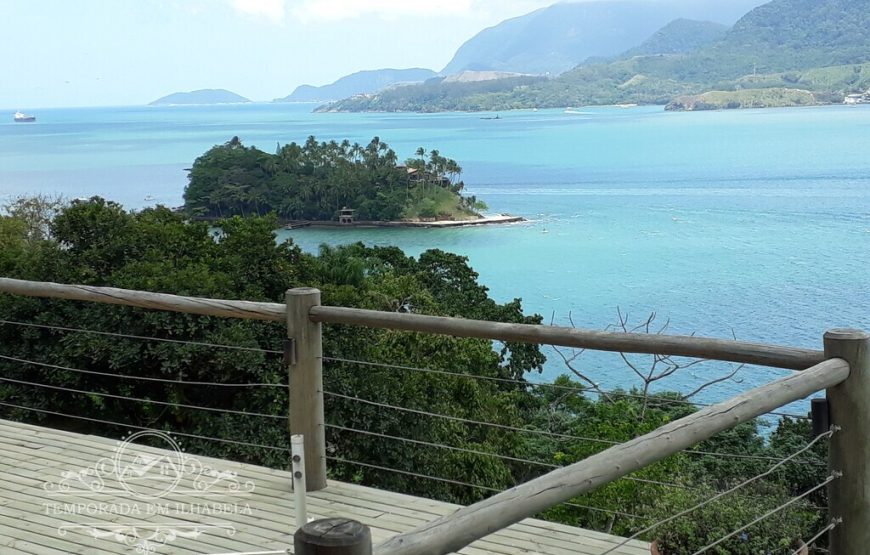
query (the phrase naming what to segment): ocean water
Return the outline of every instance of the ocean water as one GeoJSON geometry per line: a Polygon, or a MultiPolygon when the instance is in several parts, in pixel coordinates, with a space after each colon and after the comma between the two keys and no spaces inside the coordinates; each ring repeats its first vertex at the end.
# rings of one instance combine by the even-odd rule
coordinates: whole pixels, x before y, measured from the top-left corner
{"type": "MultiPolygon", "coordinates": [[[[370,229],[281,231],[309,251],[323,243],[338,244],[356,241],[401,247],[412,255],[434,247],[466,255],[497,301],[522,297],[525,308],[557,323],[599,329],[618,323],[617,310],[639,324],[655,311],[658,324],[670,323],[667,331],[820,348],[823,331],[833,327],[870,327],[870,105],[669,114],[656,107],[526,111],[500,113],[500,120],[482,119],[482,114],[312,114],[310,105],[255,104],[234,106],[96,108],[41,110],[36,124],[0,123],[0,199],[33,192],[60,193],[73,198],[98,194],[138,209],[148,204],[146,195],[172,207],[181,204],[187,169],[197,155],[237,134],[243,142],[272,152],[277,144],[308,137],[366,142],[376,134],[407,158],[421,145],[460,161],[468,191],[488,203],[491,212],[525,216],[528,223],[443,230],[370,229]]],[[[616,355],[583,354],[576,366],[607,387],[638,382],[616,355]]],[[[784,374],[777,370],[745,367],[734,378],[704,392],[698,399],[713,401],[784,374]]],[[[657,387],[684,391],[726,370],[722,364],[682,371],[657,387]]],[[[552,353],[544,376],[549,379],[566,370],[559,356],[552,353]]]]}

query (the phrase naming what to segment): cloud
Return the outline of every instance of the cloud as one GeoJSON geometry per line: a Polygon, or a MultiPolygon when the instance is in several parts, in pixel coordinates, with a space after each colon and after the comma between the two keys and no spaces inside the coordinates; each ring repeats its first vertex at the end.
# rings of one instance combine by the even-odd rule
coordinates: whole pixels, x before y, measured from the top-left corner
{"type": "Polygon", "coordinates": [[[391,21],[402,18],[427,18],[438,17],[488,19],[506,13],[512,16],[527,12],[556,2],[558,0],[226,0],[233,9],[248,17],[277,24],[284,24],[288,14],[302,23],[325,23],[369,17],[391,21]]]}
{"type": "Polygon", "coordinates": [[[287,12],[286,7],[286,0],[231,0],[230,4],[232,8],[241,13],[248,16],[259,19],[264,19],[276,24],[283,24],[287,12]]]}
{"type": "Polygon", "coordinates": [[[384,19],[395,19],[400,17],[441,16],[445,17],[468,16],[474,12],[476,1],[471,0],[317,0],[293,0],[291,10],[295,17],[304,22],[319,21],[334,21],[346,19],[354,19],[364,16],[374,16],[384,19]]]}

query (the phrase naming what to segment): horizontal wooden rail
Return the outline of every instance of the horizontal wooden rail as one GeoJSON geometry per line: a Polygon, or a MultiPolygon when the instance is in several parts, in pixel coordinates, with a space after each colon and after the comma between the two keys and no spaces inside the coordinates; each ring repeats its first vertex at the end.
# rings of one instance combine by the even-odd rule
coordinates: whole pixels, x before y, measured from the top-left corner
{"type": "MultiPolygon", "coordinates": [[[[735,341],[686,336],[608,332],[542,325],[515,324],[336,307],[316,306],[308,313],[312,322],[355,325],[376,328],[412,331],[482,339],[552,345],[616,352],[683,356],[801,370],[817,364],[825,359],[822,351],[735,341]]],[[[278,321],[286,321],[286,308],[285,304],[200,298],[113,288],[26,281],[0,277],[0,291],[14,294],[106,303],[213,316],[278,321]]]]}
{"type": "Polygon", "coordinates": [[[588,492],[707,439],[718,433],[824,389],[832,387],[846,380],[850,373],[849,363],[841,359],[830,359],[804,371],[775,381],[709,407],[659,428],[653,432],[613,447],[583,460],[550,473],[423,525],[414,530],[394,537],[376,547],[374,555],[440,555],[455,552],[479,539],[581,494],[588,492]]]}
{"type": "Polygon", "coordinates": [[[55,298],[132,306],[142,308],[172,311],[203,315],[261,320],[286,321],[286,304],[201,298],[114,288],[27,281],[0,277],[0,292],[29,296],[55,298]]]}
{"type": "Polygon", "coordinates": [[[688,336],[608,332],[563,327],[493,322],[337,307],[319,306],[312,309],[309,316],[315,322],[356,325],[368,327],[410,331],[503,341],[553,345],[615,352],[669,355],[735,362],[798,370],[808,368],[825,360],[823,351],[767,345],[755,343],[688,336]]]}

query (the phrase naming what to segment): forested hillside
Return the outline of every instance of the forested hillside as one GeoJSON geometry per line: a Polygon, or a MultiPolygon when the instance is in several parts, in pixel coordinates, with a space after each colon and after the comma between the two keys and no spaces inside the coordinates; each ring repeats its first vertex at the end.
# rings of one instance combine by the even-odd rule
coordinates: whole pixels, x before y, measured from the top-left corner
{"type": "Polygon", "coordinates": [[[665,54],[686,54],[697,50],[721,38],[726,34],[728,27],[718,23],[685,19],[680,18],[667,24],[638,46],[623,53],[619,58],[629,58],[635,56],[645,56],[665,54]]]}
{"type": "Polygon", "coordinates": [[[718,79],[729,79],[753,73],[771,73],[810,68],[862,63],[870,61],[870,35],[866,32],[870,25],[870,0],[774,0],[753,10],[737,22],[721,41],[700,52],[688,61],[688,66],[697,66],[691,74],[718,79]]]}
{"type": "Polygon", "coordinates": [[[814,93],[818,102],[841,102],[846,94],[865,91],[867,83],[863,76],[863,64],[870,61],[870,36],[865,31],[870,25],[870,0],[774,0],[749,12],[717,40],[708,41],[716,29],[687,23],[678,23],[660,30],[616,61],[585,63],[554,78],[481,92],[467,93],[448,86],[409,87],[387,99],[377,95],[351,103],[340,102],[333,107],[344,110],[415,110],[426,109],[501,110],[517,108],[538,108],[620,103],[666,104],[677,96],[714,90],[731,91],[742,88],[799,87],[814,93]],[[809,75],[826,77],[817,80],[809,75]]]}
{"type": "MultiPolygon", "coordinates": [[[[524,76],[469,82],[446,82],[442,79],[433,79],[423,84],[397,88],[374,95],[359,96],[346,99],[320,107],[317,111],[325,112],[330,111],[374,111],[393,112],[400,111],[433,112],[456,110],[464,110],[473,111],[489,109],[493,104],[492,99],[524,90],[547,81],[545,77],[524,76]]],[[[510,109],[510,107],[525,107],[518,101],[515,106],[503,105],[499,109],[510,109]]]]}

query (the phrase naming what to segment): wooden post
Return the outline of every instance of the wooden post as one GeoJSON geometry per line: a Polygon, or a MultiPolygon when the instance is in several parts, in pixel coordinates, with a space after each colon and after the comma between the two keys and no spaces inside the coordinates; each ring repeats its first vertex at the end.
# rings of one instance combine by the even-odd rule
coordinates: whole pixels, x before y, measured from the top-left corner
{"type": "Polygon", "coordinates": [[[307,491],[316,491],[326,487],[325,432],[322,375],[322,341],[321,324],[313,322],[309,319],[309,311],[311,307],[320,305],[320,291],[313,288],[298,288],[288,290],[286,294],[288,336],[291,342],[291,351],[289,363],[289,393],[290,435],[302,435],[304,439],[304,459],[307,491]]]}
{"type": "Polygon", "coordinates": [[[828,488],[830,518],[842,518],[843,522],[830,532],[830,550],[833,555],[849,555],[867,553],[870,545],[870,440],[870,345],[870,335],[860,330],[830,330],[824,336],[824,350],[827,358],[842,358],[850,364],[850,376],[846,381],[827,390],[832,424],[842,429],[832,436],[829,453],[829,470],[843,472],[842,478],[831,482],[828,488]]]}
{"type": "Polygon", "coordinates": [[[344,518],[328,518],[314,521],[305,525],[294,534],[294,555],[371,555],[373,551],[370,528],[356,521],[344,518]]]}

